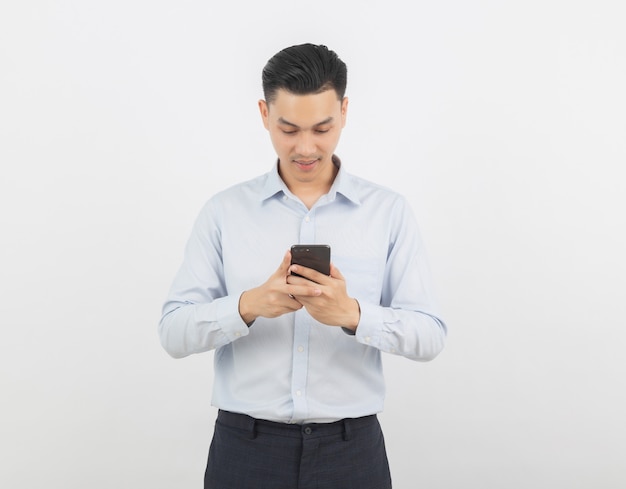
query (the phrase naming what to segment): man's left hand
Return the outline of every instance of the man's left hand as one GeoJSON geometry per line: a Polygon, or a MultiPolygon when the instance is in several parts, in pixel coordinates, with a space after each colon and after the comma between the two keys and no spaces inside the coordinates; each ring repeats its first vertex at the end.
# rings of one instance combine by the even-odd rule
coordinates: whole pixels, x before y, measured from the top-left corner
{"type": "Polygon", "coordinates": [[[290,286],[290,294],[305,307],[311,316],[321,323],[333,326],[339,326],[353,330],[357,328],[360,318],[360,309],[357,300],[348,296],[345,279],[338,269],[331,262],[330,277],[313,269],[297,265],[291,265],[289,270],[302,276],[287,275],[287,282],[290,286]]]}

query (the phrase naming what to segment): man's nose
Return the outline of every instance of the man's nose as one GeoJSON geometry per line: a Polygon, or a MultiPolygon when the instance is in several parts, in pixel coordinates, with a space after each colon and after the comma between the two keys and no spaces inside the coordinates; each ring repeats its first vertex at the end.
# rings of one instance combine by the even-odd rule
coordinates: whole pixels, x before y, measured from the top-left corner
{"type": "Polygon", "coordinates": [[[296,143],[296,152],[302,156],[306,156],[313,155],[316,149],[314,138],[311,134],[306,131],[302,131],[298,136],[298,139],[296,143]]]}

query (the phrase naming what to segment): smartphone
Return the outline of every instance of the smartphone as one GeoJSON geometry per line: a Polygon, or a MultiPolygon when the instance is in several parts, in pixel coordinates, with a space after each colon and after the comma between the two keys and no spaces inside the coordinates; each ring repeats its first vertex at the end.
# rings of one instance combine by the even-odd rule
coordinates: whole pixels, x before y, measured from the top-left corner
{"type": "Polygon", "coordinates": [[[291,246],[291,264],[296,264],[317,270],[317,271],[326,275],[330,275],[330,255],[331,249],[329,245],[317,244],[301,244],[291,246]]]}

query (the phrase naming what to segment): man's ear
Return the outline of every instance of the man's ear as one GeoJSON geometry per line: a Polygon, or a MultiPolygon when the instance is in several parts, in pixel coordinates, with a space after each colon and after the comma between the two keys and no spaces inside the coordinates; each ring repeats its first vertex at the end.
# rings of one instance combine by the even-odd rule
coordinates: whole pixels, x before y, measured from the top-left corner
{"type": "Polygon", "coordinates": [[[269,130],[269,108],[265,100],[262,99],[258,101],[258,105],[264,126],[265,128],[269,130]]]}
{"type": "Polygon", "coordinates": [[[345,127],[347,115],[348,103],[348,97],[344,97],[341,103],[341,110],[342,124],[342,128],[345,127]]]}

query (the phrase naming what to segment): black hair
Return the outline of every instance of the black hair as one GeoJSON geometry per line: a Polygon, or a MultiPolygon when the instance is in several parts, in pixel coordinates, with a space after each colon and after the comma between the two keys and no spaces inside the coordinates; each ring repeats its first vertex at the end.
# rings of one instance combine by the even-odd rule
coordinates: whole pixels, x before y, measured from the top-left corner
{"type": "Polygon", "coordinates": [[[262,83],[265,100],[268,104],[274,101],[278,90],[283,89],[293,94],[302,95],[320,93],[333,88],[336,92],[339,100],[344,98],[347,82],[347,69],[346,65],[335,52],[322,45],[316,45],[307,43],[289,47],[282,50],[269,59],[262,72],[262,83]]]}

